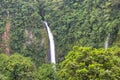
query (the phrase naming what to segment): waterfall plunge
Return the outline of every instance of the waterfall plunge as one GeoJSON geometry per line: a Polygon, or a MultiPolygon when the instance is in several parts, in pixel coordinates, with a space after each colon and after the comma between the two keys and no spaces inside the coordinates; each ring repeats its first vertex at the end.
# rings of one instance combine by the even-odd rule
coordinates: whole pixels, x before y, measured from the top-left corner
{"type": "Polygon", "coordinates": [[[53,35],[49,27],[47,22],[45,21],[42,22],[45,24],[47,30],[50,43],[50,53],[51,63],[55,64],[56,63],[55,56],[55,46],[54,42],[53,35]]]}
{"type": "Polygon", "coordinates": [[[104,46],[105,44],[105,49],[107,49],[109,45],[109,43],[110,33],[109,33],[106,40],[104,46]]]}

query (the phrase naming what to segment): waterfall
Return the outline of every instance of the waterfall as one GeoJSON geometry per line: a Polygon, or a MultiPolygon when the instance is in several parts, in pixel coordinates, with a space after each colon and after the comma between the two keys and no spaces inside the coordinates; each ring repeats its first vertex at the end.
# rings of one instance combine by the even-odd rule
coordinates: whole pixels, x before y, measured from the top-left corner
{"type": "Polygon", "coordinates": [[[50,45],[50,55],[51,63],[55,64],[56,63],[55,56],[55,46],[54,42],[53,35],[49,27],[47,22],[45,21],[42,22],[45,24],[48,34],[50,45]]]}
{"type": "Polygon", "coordinates": [[[109,43],[110,33],[109,33],[106,40],[104,46],[105,44],[105,49],[107,49],[109,45],[109,43]]]}

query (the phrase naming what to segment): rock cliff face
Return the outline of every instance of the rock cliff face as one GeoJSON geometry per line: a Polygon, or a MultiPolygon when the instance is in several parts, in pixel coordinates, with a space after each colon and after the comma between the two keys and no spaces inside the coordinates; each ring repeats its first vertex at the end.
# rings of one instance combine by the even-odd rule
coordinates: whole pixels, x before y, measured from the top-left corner
{"type": "Polygon", "coordinates": [[[3,34],[2,35],[2,40],[3,44],[2,45],[6,54],[9,56],[10,56],[10,49],[9,45],[10,41],[10,24],[9,13],[7,16],[6,26],[5,24],[5,30],[3,34]]]}

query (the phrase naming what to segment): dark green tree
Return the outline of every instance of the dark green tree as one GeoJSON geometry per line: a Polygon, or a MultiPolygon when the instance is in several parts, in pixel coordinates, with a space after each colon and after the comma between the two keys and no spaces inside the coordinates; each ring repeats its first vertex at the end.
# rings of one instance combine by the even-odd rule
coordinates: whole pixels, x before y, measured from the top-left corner
{"type": "Polygon", "coordinates": [[[39,73],[39,80],[55,80],[55,68],[54,70],[53,65],[49,64],[42,64],[44,65],[40,66],[38,70],[39,71],[38,75],[39,73]]]}
{"type": "Polygon", "coordinates": [[[0,72],[1,70],[0,75],[0,79],[3,80],[38,80],[37,77],[37,71],[36,67],[33,63],[30,58],[24,57],[23,56],[19,54],[15,54],[9,57],[6,56],[8,55],[4,55],[2,54],[1,53],[0,58],[3,59],[0,63],[0,72]]]}

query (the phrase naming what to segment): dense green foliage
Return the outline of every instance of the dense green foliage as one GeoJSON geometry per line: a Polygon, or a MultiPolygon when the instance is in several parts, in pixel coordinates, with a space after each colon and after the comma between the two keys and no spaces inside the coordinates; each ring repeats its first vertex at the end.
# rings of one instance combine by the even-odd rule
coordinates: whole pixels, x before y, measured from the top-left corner
{"type": "Polygon", "coordinates": [[[68,54],[65,58],[66,59],[57,65],[45,64],[44,64],[38,68],[34,65],[30,58],[26,57],[21,56],[23,55],[16,54],[12,55],[9,58],[8,56],[4,54],[0,54],[0,80],[119,80],[120,78],[120,56],[120,48],[116,47],[110,48],[106,50],[102,49],[98,49],[89,47],[79,47],[75,46],[68,54]],[[56,65],[56,69],[55,67],[56,65]]]}
{"type": "MultiPolygon", "coordinates": [[[[44,62],[45,58],[44,60],[45,55],[46,51],[45,53],[45,48],[44,46],[40,46],[41,40],[42,40],[41,37],[41,33],[43,32],[40,32],[40,28],[42,27],[41,24],[41,18],[39,14],[38,15],[39,9],[37,7],[37,3],[35,1],[31,0],[16,0],[18,1],[10,0],[3,0],[1,1],[0,2],[0,20],[1,18],[0,23],[1,23],[0,26],[0,34],[2,38],[2,35],[5,29],[4,30],[7,14],[8,16],[7,11],[9,11],[10,27],[10,45],[11,53],[13,53],[17,52],[25,55],[26,56],[31,56],[34,62],[35,60],[36,64],[38,62],[44,63],[45,61],[44,62]],[[27,29],[28,33],[27,35],[26,31],[27,29]]],[[[2,44],[2,41],[1,42],[2,44]]]]}
{"type": "Polygon", "coordinates": [[[1,58],[0,65],[0,80],[36,80],[37,75],[35,74],[37,74],[37,70],[35,66],[30,59],[31,58],[27,58],[22,56],[18,54],[15,54],[9,57],[5,55],[1,54],[0,55],[0,60],[1,58]]]}
{"type": "Polygon", "coordinates": [[[0,80],[119,80],[120,78],[120,68],[119,70],[120,64],[120,25],[120,0],[0,0],[0,53],[5,53],[6,47],[10,49],[11,56],[7,56],[3,54],[0,54],[0,80]],[[55,43],[56,49],[56,58],[59,66],[56,69],[54,72],[53,66],[49,64],[43,64],[45,63],[49,63],[49,43],[47,33],[45,26],[42,22],[42,20],[47,21],[54,36],[55,43]],[[9,41],[4,44],[5,42],[3,38],[8,36],[8,34],[4,35],[6,30],[6,25],[9,20],[10,26],[9,41]],[[106,40],[109,34],[110,34],[108,42],[109,47],[113,47],[106,50],[103,49],[106,40]],[[119,46],[116,48],[112,46],[119,46]],[[18,54],[11,54],[13,53],[20,53],[18,54]],[[81,47],[76,47],[77,46],[83,46],[81,47]],[[75,46],[72,51],[73,46],[75,46]]]}
{"type": "MultiPolygon", "coordinates": [[[[109,43],[112,47],[113,42],[115,41],[117,36],[119,36],[118,32],[120,28],[120,10],[119,12],[120,6],[120,1],[118,0],[116,3],[116,0],[60,0],[51,2],[49,2],[45,5],[48,6],[44,8],[46,13],[45,14],[45,18],[50,24],[52,30],[54,34],[56,43],[58,58],[60,61],[61,57],[60,56],[62,56],[75,45],[82,46],[91,46],[97,48],[102,48],[104,47],[104,43],[109,33],[110,33],[110,39],[109,43]],[[59,58],[60,57],[60,60],[59,58]]],[[[120,40],[120,37],[119,38],[120,40]]]]}
{"type": "MultiPolygon", "coordinates": [[[[2,0],[0,4],[0,32],[0,36],[2,36],[6,22],[7,11],[9,11],[10,20],[11,24],[11,29],[10,37],[11,35],[10,43],[11,53],[17,52],[20,53],[24,54],[26,56],[31,56],[33,60],[37,63],[38,62],[44,63],[45,54],[47,53],[46,49],[48,48],[48,44],[43,46],[39,45],[42,43],[43,37],[47,37],[43,30],[43,26],[41,20],[45,20],[48,21],[53,33],[56,45],[57,59],[58,62],[62,60],[63,60],[65,53],[67,53],[74,45],[83,46],[91,46],[97,48],[99,48],[104,47],[104,43],[108,35],[109,34],[110,34],[110,38],[109,43],[111,46],[114,45],[119,45],[119,36],[120,30],[119,32],[120,18],[120,10],[119,12],[120,6],[120,1],[118,0],[102,0],[104,1],[99,0],[93,1],[95,0],[83,0],[85,1],[79,0],[50,0],[52,1],[46,0],[19,0],[15,1],[13,0],[5,1],[7,0],[2,0]],[[25,30],[29,31],[29,35],[31,33],[32,35],[32,39],[25,34],[25,30]],[[31,41],[31,44],[28,43],[31,41]]],[[[45,43],[48,43],[48,40],[46,38],[45,43]]]]}
{"type": "Polygon", "coordinates": [[[55,79],[55,75],[54,77],[55,73],[54,71],[56,70],[54,70],[52,65],[48,64],[44,64],[40,67],[39,67],[38,71],[39,69],[39,80],[54,80],[55,79]]]}
{"type": "Polygon", "coordinates": [[[30,58],[26,57],[23,57],[23,56],[19,54],[15,54],[9,57],[8,56],[4,54],[0,54],[0,80],[53,80],[55,79],[54,75],[54,71],[55,71],[52,66],[53,65],[48,64],[44,64],[37,69],[37,67],[33,63],[30,58]]]}
{"type": "Polygon", "coordinates": [[[58,77],[58,79],[56,80],[119,80],[120,78],[120,56],[119,58],[120,54],[120,48],[113,48],[105,50],[103,49],[96,49],[88,47],[79,47],[75,46],[72,51],[69,52],[67,56],[66,56],[64,61],[60,64],[61,68],[57,73],[58,77]]]}

